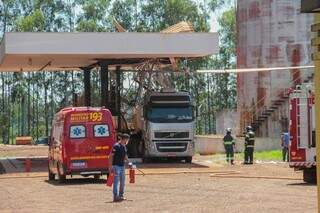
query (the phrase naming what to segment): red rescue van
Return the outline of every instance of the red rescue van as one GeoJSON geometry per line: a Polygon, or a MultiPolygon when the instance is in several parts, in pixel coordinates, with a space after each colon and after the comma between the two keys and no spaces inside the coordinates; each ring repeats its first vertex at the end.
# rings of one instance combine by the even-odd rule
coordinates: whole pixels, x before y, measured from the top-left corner
{"type": "Polygon", "coordinates": [[[112,120],[112,116],[109,110],[105,108],[79,107],[72,107],[63,109],[56,114],[53,121],[51,135],[49,143],[48,172],[49,180],[54,180],[57,174],[59,182],[64,182],[66,178],[66,175],[78,175],[87,176],[94,175],[94,178],[98,179],[103,174],[108,174],[108,157],[111,151],[112,147],[116,140],[116,135],[112,120]]]}

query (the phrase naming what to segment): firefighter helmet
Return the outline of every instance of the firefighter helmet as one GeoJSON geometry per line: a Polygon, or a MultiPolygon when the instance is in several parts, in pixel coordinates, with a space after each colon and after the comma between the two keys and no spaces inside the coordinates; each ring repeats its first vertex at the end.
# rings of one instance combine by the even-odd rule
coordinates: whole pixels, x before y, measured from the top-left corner
{"type": "Polygon", "coordinates": [[[246,130],[247,132],[252,131],[252,127],[250,125],[246,127],[246,130]]]}
{"type": "Polygon", "coordinates": [[[232,129],[231,128],[227,128],[226,131],[227,133],[231,133],[232,129]]]}

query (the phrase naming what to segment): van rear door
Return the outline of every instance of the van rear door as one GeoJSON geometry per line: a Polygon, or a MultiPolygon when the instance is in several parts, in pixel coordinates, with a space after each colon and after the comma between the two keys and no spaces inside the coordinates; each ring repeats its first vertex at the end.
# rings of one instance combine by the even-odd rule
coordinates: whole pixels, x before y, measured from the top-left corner
{"type": "Polygon", "coordinates": [[[106,170],[108,167],[108,156],[114,143],[114,130],[111,118],[111,113],[105,109],[100,111],[89,111],[83,112],[79,115],[74,115],[70,117],[69,134],[68,148],[70,163],[70,170],[106,170]]]}
{"type": "Polygon", "coordinates": [[[92,131],[92,136],[91,134],[90,142],[94,149],[92,153],[92,161],[91,168],[108,168],[108,156],[111,150],[114,143],[113,136],[113,125],[107,122],[102,122],[100,123],[92,123],[91,127],[92,131]]]}
{"type": "Polygon", "coordinates": [[[90,153],[89,155],[90,149],[89,145],[90,143],[88,137],[88,129],[86,123],[70,123],[69,127],[68,128],[68,135],[65,137],[68,137],[68,140],[66,140],[66,149],[68,161],[68,167],[72,170],[80,170],[87,169],[88,165],[88,161],[90,158],[90,153]]]}

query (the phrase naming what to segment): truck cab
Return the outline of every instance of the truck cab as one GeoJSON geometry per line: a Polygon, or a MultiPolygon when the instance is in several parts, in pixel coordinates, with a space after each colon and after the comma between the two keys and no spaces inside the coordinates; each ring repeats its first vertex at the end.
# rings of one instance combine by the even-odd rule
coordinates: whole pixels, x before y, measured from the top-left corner
{"type": "Polygon", "coordinates": [[[194,116],[192,103],[190,94],[187,92],[177,92],[173,90],[164,90],[160,92],[152,92],[146,95],[145,97],[143,113],[144,121],[144,143],[145,145],[144,158],[151,158],[171,157],[183,159],[190,164],[195,151],[194,138],[194,116]]]}

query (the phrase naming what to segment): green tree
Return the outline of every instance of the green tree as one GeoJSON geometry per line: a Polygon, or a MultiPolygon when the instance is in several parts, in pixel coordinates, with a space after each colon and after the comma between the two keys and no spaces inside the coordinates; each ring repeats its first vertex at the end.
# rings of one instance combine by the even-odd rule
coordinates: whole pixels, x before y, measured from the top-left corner
{"type": "Polygon", "coordinates": [[[187,21],[192,23],[197,31],[208,31],[209,29],[208,14],[201,10],[201,8],[194,1],[190,0],[155,0],[153,1],[142,1],[141,8],[141,24],[145,31],[150,31],[157,32],[177,23],[181,21],[187,21]]]}
{"type": "Polygon", "coordinates": [[[119,1],[114,1],[111,7],[109,19],[112,22],[114,17],[119,23],[121,23],[124,28],[129,31],[140,31],[141,28],[138,25],[138,1],[136,0],[117,0],[119,1]]]}
{"type": "Polygon", "coordinates": [[[44,31],[45,27],[45,19],[43,14],[41,10],[37,9],[29,15],[24,17],[21,17],[16,21],[15,28],[16,31],[25,32],[39,32],[44,31]]]}
{"type": "Polygon", "coordinates": [[[110,23],[108,19],[107,18],[108,9],[110,4],[110,0],[77,0],[77,4],[81,6],[82,12],[78,17],[76,30],[78,31],[89,32],[101,32],[106,31],[109,27],[110,29],[110,23]]]}
{"type": "MultiPolygon", "coordinates": [[[[128,31],[147,32],[157,32],[181,21],[187,21],[193,24],[197,32],[208,32],[210,24],[210,15],[225,2],[220,0],[205,0],[201,1],[189,0],[121,0],[117,1],[105,0],[7,0],[0,3],[0,29],[2,33],[6,31],[42,32],[79,31],[93,32],[114,31],[113,18],[119,21],[128,31]]],[[[83,95],[83,76],[81,71],[66,71],[59,72],[1,73],[1,84],[0,97],[1,105],[0,124],[6,131],[0,131],[2,141],[7,142],[9,138],[13,139],[17,135],[30,134],[35,137],[43,136],[48,134],[53,114],[62,107],[72,105],[72,98],[75,93],[83,95]]],[[[182,60],[178,66],[185,71],[181,74],[173,74],[166,76],[178,90],[189,90],[194,98],[194,102],[198,116],[197,123],[197,133],[211,133],[214,129],[215,112],[221,109],[235,106],[235,75],[200,75],[194,72],[196,69],[230,68],[235,65],[235,13],[231,10],[222,14],[218,24],[222,27],[219,31],[221,44],[219,56],[196,60],[182,60]]],[[[93,106],[100,106],[100,77],[97,69],[93,69],[91,81],[93,106]]],[[[137,84],[132,80],[136,77],[134,73],[123,73],[123,81],[130,82],[131,87],[121,93],[128,98],[127,106],[131,104],[136,95],[137,84]]]]}
{"type": "MultiPolygon", "coordinates": [[[[235,68],[236,62],[236,28],[235,9],[231,8],[223,13],[222,15],[218,20],[220,27],[219,31],[220,43],[220,50],[218,55],[215,59],[214,63],[217,68],[224,69],[228,69],[235,68]]],[[[216,82],[218,87],[218,91],[215,95],[216,98],[223,100],[219,105],[219,109],[226,108],[236,108],[236,74],[221,74],[216,76],[216,82]]]]}

